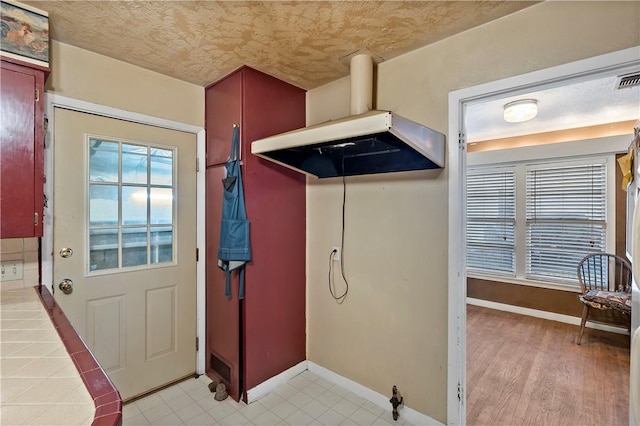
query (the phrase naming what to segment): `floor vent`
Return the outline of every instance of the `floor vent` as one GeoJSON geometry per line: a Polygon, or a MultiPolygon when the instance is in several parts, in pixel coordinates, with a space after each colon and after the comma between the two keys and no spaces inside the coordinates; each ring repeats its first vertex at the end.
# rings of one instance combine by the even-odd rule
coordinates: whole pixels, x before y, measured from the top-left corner
{"type": "Polygon", "coordinates": [[[634,73],[626,75],[620,76],[619,75],[618,80],[617,89],[621,89],[634,87],[640,85],[640,73],[634,73]]]}
{"type": "Polygon", "coordinates": [[[212,354],[210,356],[210,368],[218,374],[225,380],[228,382],[231,382],[231,368],[223,361],[219,358],[212,354]]]}

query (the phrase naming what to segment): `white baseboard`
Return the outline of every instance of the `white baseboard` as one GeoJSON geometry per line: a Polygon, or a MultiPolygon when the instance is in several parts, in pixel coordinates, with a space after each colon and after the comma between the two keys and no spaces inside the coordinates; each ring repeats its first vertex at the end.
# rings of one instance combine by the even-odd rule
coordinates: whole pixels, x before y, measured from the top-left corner
{"type": "Polygon", "coordinates": [[[307,361],[305,360],[296,365],[273,377],[247,391],[247,403],[253,402],[266,395],[278,386],[287,382],[296,376],[307,370],[307,361]]]}
{"type": "MultiPolygon", "coordinates": [[[[391,411],[392,407],[389,401],[391,395],[385,396],[362,385],[310,361],[308,361],[308,370],[313,373],[356,394],[361,397],[377,405],[386,410],[391,411]]],[[[401,418],[412,424],[419,425],[443,425],[443,424],[428,416],[406,406],[402,404],[398,409],[401,418]]]]}
{"type": "MultiPolygon", "coordinates": [[[[478,306],[530,316],[544,319],[556,321],[579,326],[581,322],[581,318],[568,315],[522,307],[495,302],[479,299],[467,297],[467,304],[478,306]]],[[[595,323],[587,321],[586,327],[614,333],[629,335],[628,331],[622,328],[595,323]]]]}

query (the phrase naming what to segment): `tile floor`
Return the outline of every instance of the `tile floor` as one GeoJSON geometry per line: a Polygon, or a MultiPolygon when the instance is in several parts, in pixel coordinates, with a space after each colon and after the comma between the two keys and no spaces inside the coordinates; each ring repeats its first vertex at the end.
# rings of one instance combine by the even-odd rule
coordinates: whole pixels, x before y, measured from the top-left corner
{"type": "Polygon", "coordinates": [[[401,417],[395,422],[391,414],[391,404],[386,410],[306,370],[285,384],[281,385],[264,397],[250,404],[238,403],[230,399],[220,402],[216,401],[207,386],[212,381],[204,375],[197,379],[190,379],[141,399],[125,405],[123,409],[123,425],[224,425],[354,425],[409,425],[401,417]]]}

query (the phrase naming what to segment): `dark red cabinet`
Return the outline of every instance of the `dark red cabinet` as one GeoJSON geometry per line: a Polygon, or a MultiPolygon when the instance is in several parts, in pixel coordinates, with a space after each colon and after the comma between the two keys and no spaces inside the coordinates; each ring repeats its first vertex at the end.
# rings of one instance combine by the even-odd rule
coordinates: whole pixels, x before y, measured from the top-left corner
{"type": "Polygon", "coordinates": [[[225,382],[233,398],[237,400],[248,390],[304,360],[306,356],[305,311],[305,238],[306,231],[305,176],[263,160],[251,154],[250,143],[255,140],[305,126],[305,91],[249,67],[243,67],[221,80],[207,87],[205,93],[207,156],[207,181],[206,194],[207,235],[206,286],[207,308],[206,367],[209,376],[216,380],[225,382]],[[224,297],[225,274],[217,268],[217,254],[220,225],[224,163],[228,159],[233,123],[240,124],[242,168],[247,213],[250,223],[252,261],[247,264],[245,276],[245,299],[239,302],[237,275],[233,274],[232,299],[224,297]]]}
{"type": "Polygon", "coordinates": [[[43,211],[43,180],[44,118],[43,120],[44,71],[15,64],[2,60],[1,64],[0,89],[0,238],[11,238],[40,237],[43,231],[42,223],[43,211]]]}

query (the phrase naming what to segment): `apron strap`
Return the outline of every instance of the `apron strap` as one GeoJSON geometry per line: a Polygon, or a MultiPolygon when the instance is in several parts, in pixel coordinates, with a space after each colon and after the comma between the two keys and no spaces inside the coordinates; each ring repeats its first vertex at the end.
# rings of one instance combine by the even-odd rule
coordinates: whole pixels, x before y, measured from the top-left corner
{"type": "Polygon", "coordinates": [[[227,298],[231,298],[231,272],[227,266],[226,270],[225,275],[226,273],[225,290],[225,295],[227,298]]]}
{"type": "MultiPolygon", "coordinates": [[[[239,268],[239,294],[238,299],[240,300],[244,299],[245,287],[245,282],[244,277],[245,267],[244,265],[239,268]]],[[[228,267],[226,270],[225,291],[225,295],[227,298],[231,298],[231,271],[228,267]]]]}
{"type": "Polygon", "coordinates": [[[239,294],[238,299],[240,300],[244,299],[245,286],[244,277],[245,266],[244,265],[240,267],[239,276],[239,294]]]}

